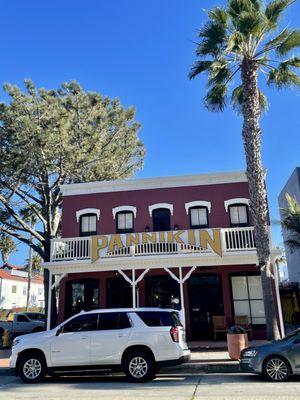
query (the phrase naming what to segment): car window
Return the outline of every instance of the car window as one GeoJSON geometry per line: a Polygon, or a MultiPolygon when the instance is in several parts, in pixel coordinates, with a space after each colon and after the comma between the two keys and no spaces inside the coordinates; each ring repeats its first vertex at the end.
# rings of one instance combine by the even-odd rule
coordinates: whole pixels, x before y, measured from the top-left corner
{"type": "Polygon", "coordinates": [[[28,313],[26,314],[31,320],[38,321],[43,321],[45,320],[45,316],[44,314],[32,313],[28,313]]]}
{"type": "Polygon", "coordinates": [[[17,318],[17,322],[29,322],[28,318],[24,315],[18,315],[17,318]]]}
{"type": "Polygon", "coordinates": [[[125,329],[131,327],[131,326],[127,313],[117,312],[114,312],[110,313],[100,313],[99,316],[99,322],[98,329],[101,330],[108,330],[125,329]]]}
{"type": "Polygon", "coordinates": [[[76,332],[89,331],[93,331],[97,329],[97,321],[98,317],[96,313],[92,313],[94,314],[88,314],[80,315],[74,318],[68,322],[63,326],[63,332],[76,332]]]}
{"type": "Polygon", "coordinates": [[[137,312],[137,314],[147,326],[152,326],[150,327],[159,326],[182,326],[177,313],[175,312],[166,312],[160,311],[156,312],[150,311],[144,311],[140,312],[137,312]]]}

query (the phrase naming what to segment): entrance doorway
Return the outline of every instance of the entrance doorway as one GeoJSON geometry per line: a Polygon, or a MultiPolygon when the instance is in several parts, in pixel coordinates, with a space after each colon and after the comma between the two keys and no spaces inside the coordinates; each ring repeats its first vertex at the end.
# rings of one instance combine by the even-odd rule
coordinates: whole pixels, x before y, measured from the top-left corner
{"type": "Polygon", "coordinates": [[[179,310],[181,308],[180,301],[180,291],[178,283],[170,276],[166,275],[162,275],[160,276],[154,276],[146,277],[145,281],[146,291],[146,306],[149,307],[172,308],[179,310]]]}
{"type": "Polygon", "coordinates": [[[223,299],[221,281],[219,274],[193,274],[190,278],[188,283],[190,314],[191,334],[193,340],[199,340],[212,339],[213,335],[212,316],[217,315],[224,315],[223,299]]]}

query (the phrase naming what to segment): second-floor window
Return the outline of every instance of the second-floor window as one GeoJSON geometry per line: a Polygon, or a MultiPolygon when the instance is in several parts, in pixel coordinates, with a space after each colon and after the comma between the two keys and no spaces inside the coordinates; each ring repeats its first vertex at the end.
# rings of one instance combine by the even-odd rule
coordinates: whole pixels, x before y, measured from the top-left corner
{"type": "Polygon", "coordinates": [[[237,204],[229,206],[229,209],[230,223],[232,227],[238,227],[249,226],[248,209],[247,205],[240,204],[237,204]]]}
{"type": "Polygon", "coordinates": [[[133,212],[129,211],[127,212],[121,212],[117,213],[116,218],[116,227],[117,233],[129,233],[134,231],[134,217],[133,212]]]}
{"type": "Polygon", "coordinates": [[[170,209],[161,208],[153,210],[153,215],[152,213],[153,221],[153,230],[156,231],[170,231],[171,227],[171,218],[170,209]]]}
{"type": "Polygon", "coordinates": [[[80,236],[87,236],[96,235],[97,233],[97,216],[94,214],[85,214],[80,217],[80,236]]]}
{"type": "Polygon", "coordinates": [[[208,227],[208,211],[207,207],[193,207],[189,209],[190,220],[190,224],[191,228],[204,228],[208,227]]]}

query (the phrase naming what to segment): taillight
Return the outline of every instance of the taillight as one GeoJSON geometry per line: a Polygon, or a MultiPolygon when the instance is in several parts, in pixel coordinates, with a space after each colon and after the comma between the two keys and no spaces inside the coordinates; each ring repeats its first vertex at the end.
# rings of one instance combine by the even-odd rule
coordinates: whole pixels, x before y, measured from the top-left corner
{"type": "Polygon", "coordinates": [[[174,342],[179,342],[179,331],[178,327],[172,327],[170,331],[170,333],[171,337],[174,342]]]}

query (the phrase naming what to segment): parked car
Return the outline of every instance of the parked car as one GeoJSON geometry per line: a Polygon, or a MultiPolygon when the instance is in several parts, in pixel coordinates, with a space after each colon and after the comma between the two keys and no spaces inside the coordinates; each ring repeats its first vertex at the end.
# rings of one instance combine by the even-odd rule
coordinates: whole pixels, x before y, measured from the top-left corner
{"type": "Polygon", "coordinates": [[[99,370],[122,370],[132,382],[142,382],[152,379],[161,367],[176,365],[188,361],[191,356],[185,340],[185,332],[179,319],[178,312],[171,310],[152,308],[139,308],[137,309],[115,309],[95,310],[78,314],[72,317],[54,329],[44,332],[26,335],[16,338],[13,343],[10,367],[14,369],[24,382],[33,383],[41,381],[45,375],[66,374],[75,370],[84,375],[99,370]]]}
{"type": "Polygon", "coordinates": [[[29,312],[22,312],[20,313],[14,313],[12,321],[0,321],[0,336],[2,337],[4,330],[8,330],[12,336],[29,333],[39,332],[45,330],[46,325],[45,321],[45,317],[43,313],[29,312]]]}
{"type": "Polygon", "coordinates": [[[278,382],[287,380],[291,374],[300,374],[300,328],[280,340],[273,341],[269,343],[246,348],[241,352],[240,365],[241,370],[264,375],[268,380],[278,382]]]}

